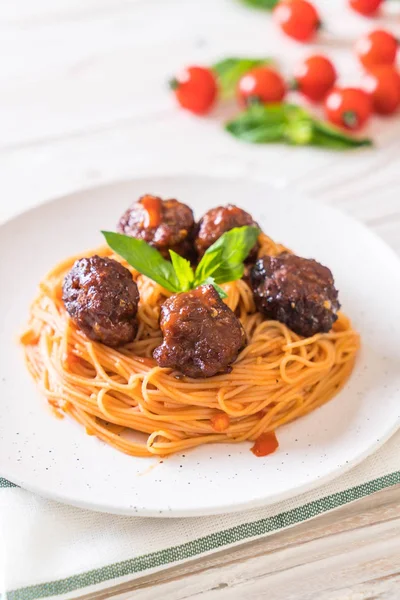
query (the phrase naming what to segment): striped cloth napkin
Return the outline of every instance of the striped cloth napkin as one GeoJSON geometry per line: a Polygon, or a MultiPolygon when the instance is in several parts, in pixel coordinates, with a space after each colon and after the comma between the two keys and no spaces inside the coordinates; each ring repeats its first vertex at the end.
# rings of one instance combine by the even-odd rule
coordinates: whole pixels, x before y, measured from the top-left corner
{"type": "Polygon", "coordinates": [[[85,594],[102,591],[145,575],[242,543],[247,540],[253,540],[292,526],[383,489],[400,483],[400,431],[378,451],[360,465],[329,484],[295,498],[270,506],[233,514],[212,517],[177,519],[156,519],[107,515],[74,508],[38,497],[0,478],[0,596],[2,600],[34,600],[38,598],[74,599],[85,594]]]}

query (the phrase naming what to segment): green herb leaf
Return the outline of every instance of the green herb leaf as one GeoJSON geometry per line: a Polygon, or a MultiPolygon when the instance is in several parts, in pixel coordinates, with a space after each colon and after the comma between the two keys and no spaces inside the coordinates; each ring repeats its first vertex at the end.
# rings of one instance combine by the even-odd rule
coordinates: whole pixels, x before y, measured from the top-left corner
{"type": "Polygon", "coordinates": [[[372,145],[372,141],[368,139],[360,139],[349,136],[340,130],[328,124],[314,118],[302,107],[286,103],[275,105],[259,105],[251,106],[232,121],[228,122],[225,127],[227,131],[239,139],[253,143],[261,143],[282,142],[293,145],[307,145],[335,149],[349,149],[372,145]]]}
{"type": "Polygon", "coordinates": [[[226,130],[236,137],[244,141],[257,144],[262,144],[283,141],[285,134],[285,128],[284,124],[268,125],[235,120],[226,125],[226,130]]]}
{"type": "Polygon", "coordinates": [[[313,121],[314,135],[314,144],[335,149],[344,149],[353,147],[356,148],[366,146],[364,147],[372,146],[373,144],[372,140],[368,138],[354,138],[347,135],[337,128],[321,121],[315,120],[313,121]]]}
{"type": "Polygon", "coordinates": [[[277,4],[279,0],[241,0],[247,5],[266,10],[272,10],[277,4]]]}
{"type": "Polygon", "coordinates": [[[213,285],[213,286],[218,293],[221,299],[224,299],[228,297],[228,296],[225,292],[215,281],[213,277],[209,277],[201,284],[204,285],[213,285]]]}
{"type": "Polygon", "coordinates": [[[108,244],[113,251],[122,257],[135,269],[173,293],[185,292],[204,284],[212,284],[218,292],[221,298],[226,298],[225,292],[217,285],[242,278],[244,270],[243,262],[256,242],[259,232],[257,227],[246,226],[233,229],[223,235],[207,250],[194,273],[189,261],[170,249],[171,262],[165,260],[159,252],[144,241],[125,235],[106,231],[102,232],[108,244]]]}
{"type": "Polygon", "coordinates": [[[196,269],[194,285],[199,285],[210,277],[214,279],[217,284],[224,283],[238,279],[243,276],[244,268],[243,262],[256,242],[259,234],[259,228],[251,226],[247,226],[232,229],[221,236],[205,253],[196,269]]]}
{"type": "Polygon", "coordinates": [[[176,275],[179,281],[180,291],[185,292],[191,289],[192,284],[194,280],[194,275],[193,270],[191,266],[190,261],[182,257],[178,254],[172,250],[169,250],[173,267],[176,275]]]}
{"type": "Polygon", "coordinates": [[[233,120],[226,124],[226,130],[239,139],[252,143],[265,143],[282,141],[284,139],[286,120],[285,112],[281,103],[276,105],[271,105],[267,107],[263,105],[252,105],[245,111],[240,114],[233,120]]]}
{"type": "Polygon", "coordinates": [[[159,252],[144,241],[121,234],[113,232],[101,231],[111,249],[126,260],[134,268],[171,292],[180,292],[180,283],[173,266],[169,261],[165,260],[159,252]]]}
{"type": "Polygon", "coordinates": [[[255,67],[271,64],[273,61],[269,58],[246,58],[232,57],[220,61],[216,63],[211,67],[217,77],[220,97],[223,99],[228,99],[234,96],[237,84],[242,76],[255,67]]]}
{"type": "Polygon", "coordinates": [[[313,141],[314,132],[313,123],[310,118],[299,118],[288,122],[285,127],[285,132],[284,136],[287,143],[293,145],[301,146],[302,145],[312,145],[313,141]]]}

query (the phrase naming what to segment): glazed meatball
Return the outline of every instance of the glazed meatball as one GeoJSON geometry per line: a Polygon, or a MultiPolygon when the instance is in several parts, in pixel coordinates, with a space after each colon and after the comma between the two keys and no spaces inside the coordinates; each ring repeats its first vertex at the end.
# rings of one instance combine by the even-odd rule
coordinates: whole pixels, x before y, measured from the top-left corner
{"type": "Polygon", "coordinates": [[[264,256],[257,261],[251,272],[250,279],[256,305],[258,310],[269,318],[280,321],[288,326],[291,330],[304,337],[309,337],[317,333],[327,332],[331,330],[333,324],[337,319],[337,312],[340,307],[332,273],[328,268],[315,261],[288,254],[283,254],[277,257],[264,256]]]}
{"type": "Polygon", "coordinates": [[[132,205],[121,218],[118,224],[118,232],[143,240],[155,248],[166,258],[170,259],[169,248],[187,258],[192,259],[194,254],[193,235],[195,223],[192,210],[186,205],[174,199],[164,200],[158,197],[150,195],[145,195],[132,205]]]}
{"type": "MultiPolygon", "coordinates": [[[[203,256],[206,250],[226,232],[236,227],[249,226],[258,226],[249,213],[233,205],[229,204],[223,208],[222,206],[211,209],[199,220],[197,235],[195,241],[195,245],[199,258],[203,256]]],[[[258,242],[249,253],[248,261],[253,261],[257,258],[258,242]]]]}
{"type": "Polygon", "coordinates": [[[212,285],[203,285],[189,292],[174,295],[164,302],[161,309],[160,325],[163,335],[163,343],[155,349],[153,355],[159,366],[171,368],[193,378],[210,377],[219,373],[226,373],[231,371],[231,366],[246,343],[246,338],[244,330],[240,322],[231,309],[224,304],[212,285]]]}
{"type": "Polygon", "coordinates": [[[90,339],[114,347],[133,341],[137,333],[138,325],[136,316],[138,307],[139,297],[138,289],[129,270],[116,261],[108,258],[102,258],[96,255],[89,258],[82,258],[76,261],[70,272],[66,275],[63,285],[63,301],[67,311],[74,322],[90,339]]]}

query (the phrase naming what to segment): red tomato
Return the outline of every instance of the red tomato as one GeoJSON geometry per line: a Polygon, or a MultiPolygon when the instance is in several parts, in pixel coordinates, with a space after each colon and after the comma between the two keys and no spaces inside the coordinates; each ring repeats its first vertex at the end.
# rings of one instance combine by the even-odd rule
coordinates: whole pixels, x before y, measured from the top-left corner
{"type": "Polygon", "coordinates": [[[263,103],[275,103],[283,101],[286,91],[286,85],[281,75],[273,69],[265,66],[261,66],[252,69],[239,80],[237,92],[239,103],[246,106],[253,100],[263,103]]]}
{"type": "Polygon", "coordinates": [[[217,83],[213,73],[210,69],[197,66],[189,66],[170,82],[171,88],[173,89],[180,106],[196,114],[205,114],[210,111],[215,101],[217,94],[217,83]]]}
{"type": "Polygon", "coordinates": [[[392,66],[381,66],[371,69],[366,75],[364,81],[364,88],[372,97],[373,108],[376,113],[384,115],[388,115],[394,113],[398,108],[400,104],[400,75],[392,66]]]}
{"type": "Polygon", "coordinates": [[[321,55],[314,55],[306,59],[302,62],[298,64],[294,72],[295,88],[311,100],[317,102],[323,100],[326,95],[333,87],[337,78],[337,74],[334,66],[329,59],[321,55]]]}
{"type": "Polygon", "coordinates": [[[398,41],[391,33],[384,30],[375,30],[362,37],[356,42],[355,49],[357,55],[361,63],[367,68],[374,66],[386,64],[387,65],[391,65],[395,62],[398,45],[398,41]]]}
{"type": "Polygon", "coordinates": [[[282,30],[289,36],[299,41],[306,41],[311,39],[319,28],[321,23],[317,10],[311,3],[306,0],[280,0],[274,10],[274,18],[282,30]]]}
{"type": "Polygon", "coordinates": [[[349,0],[349,4],[351,8],[361,14],[366,16],[370,16],[376,13],[381,6],[384,0],[349,0]]]}
{"type": "Polygon", "coordinates": [[[335,125],[354,131],[360,129],[366,123],[372,112],[372,103],[371,98],[366,92],[361,89],[355,88],[334,88],[328,95],[325,100],[325,111],[327,119],[335,125]]]}

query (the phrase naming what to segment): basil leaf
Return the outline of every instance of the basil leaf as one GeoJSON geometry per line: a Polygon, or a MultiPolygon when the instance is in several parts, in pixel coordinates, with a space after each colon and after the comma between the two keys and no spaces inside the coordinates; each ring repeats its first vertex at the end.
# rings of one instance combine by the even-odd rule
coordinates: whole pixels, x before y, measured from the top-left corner
{"type": "Polygon", "coordinates": [[[262,144],[282,141],[284,139],[285,131],[285,127],[283,124],[275,125],[259,125],[233,122],[233,121],[226,125],[226,130],[236,137],[243,141],[258,144],[262,144]]]}
{"type": "Polygon", "coordinates": [[[267,65],[273,62],[270,58],[246,58],[232,57],[220,61],[216,63],[211,67],[217,77],[220,97],[223,99],[229,99],[235,95],[236,87],[241,77],[253,68],[259,66],[267,65]]]}
{"type": "Polygon", "coordinates": [[[342,149],[362,147],[368,147],[373,145],[372,139],[366,138],[355,138],[347,135],[337,128],[318,120],[313,120],[313,127],[314,130],[313,137],[314,144],[319,146],[328,147],[334,149],[342,149]]]}
{"type": "Polygon", "coordinates": [[[193,270],[191,266],[190,261],[182,257],[178,254],[172,250],[169,250],[173,267],[177,278],[178,278],[180,289],[180,291],[185,292],[191,289],[191,286],[194,280],[194,275],[193,270]]]}
{"type": "Polygon", "coordinates": [[[179,292],[180,288],[179,281],[173,266],[169,261],[165,260],[159,252],[144,241],[121,234],[113,232],[102,231],[107,243],[112,250],[122,257],[135,269],[148,277],[166,289],[172,292],[179,292]]]}
{"type": "Polygon", "coordinates": [[[217,284],[216,283],[213,277],[209,277],[201,284],[204,285],[213,285],[213,286],[218,293],[221,299],[224,299],[228,297],[228,296],[222,288],[217,284]]]}
{"type": "Polygon", "coordinates": [[[199,285],[209,277],[213,277],[217,284],[231,281],[242,278],[244,270],[243,262],[256,242],[259,234],[259,228],[251,226],[246,226],[235,228],[223,234],[213,245],[208,248],[196,269],[195,274],[195,285],[199,285]]]}
{"type": "Polygon", "coordinates": [[[285,127],[285,131],[284,135],[286,140],[288,144],[297,145],[308,145],[312,144],[314,131],[313,127],[313,123],[310,118],[306,119],[301,118],[297,120],[289,121],[285,127]]]}
{"type": "Polygon", "coordinates": [[[227,131],[239,139],[253,143],[261,143],[282,142],[294,145],[306,145],[323,147],[333,149],[348,149],[372,145],[372,141],[366,138],[358,139],[348,135],[336,128],[314,118],[302,107],[285,103],[277,105],[259,105],[251,106],[232,121],[228,122],[225,127],[227,131]]]}
{"type": "Polygon", "coordinates": [[[279,0],[242,0],[245,4],[258,8],[266,10],[272,10],[277,4],[279,0]]]}
{"type": "Polygon", "coordinates": [[[294,106],[281,103],[271,104],[266,105],[257,103],[251,105],[244,111],[236,117],[235,122],[250,125],[272,125],[285,124],[288,118],[289,106],[291,110],[294,106]]]}
{"type": "Polygon", "coordinates": [[[121,234],[106,231],[102,232],[111,249],[126,260],[134,268],[168,290],[175,293],[184,292],[204,284],[210,283],[215,287],[222,298],[227,296],[218,284],[236,280],[243,276],[244,268],[243,262],[256,242],[259,232],[258,227],[247,226],[232,229],[224,234],[207,250],[194,273],[189,261],[170,249],[171,262],[165,260],[159,252],[144,241],[121,234]]]}
{"type": "Polygon", "coordinates": [[[282,104],[274,104],[267,107],[263,105],[252,105],[245,111],[240,114],[234,119],[227,123],[225,127],[227,131],[239,139],[253,143],[265,143],[282,141],[285,133],[286,117],[282,104]]]}
{"type": "Polygon", "coordinates": [[[221,265],[214,273],[214,278],[217,283],[226,283],[237,280],[242,278],[244,273],[244,264],[237,264],[235,265],[221,265]]]}

